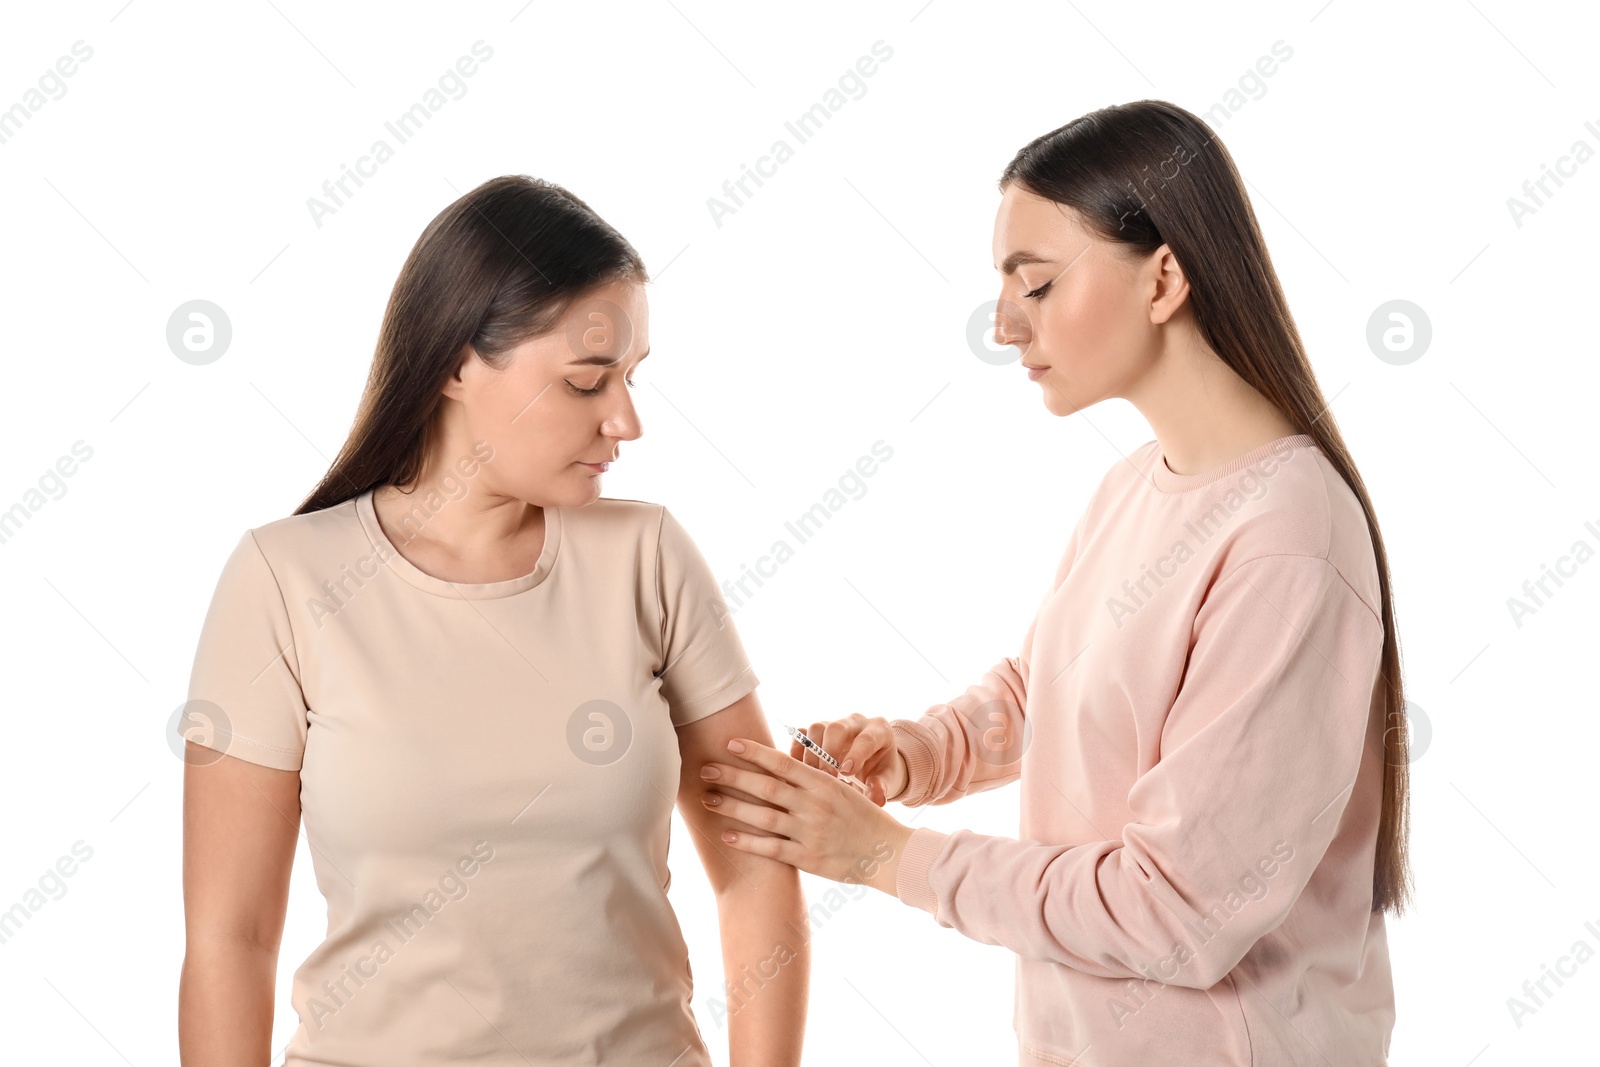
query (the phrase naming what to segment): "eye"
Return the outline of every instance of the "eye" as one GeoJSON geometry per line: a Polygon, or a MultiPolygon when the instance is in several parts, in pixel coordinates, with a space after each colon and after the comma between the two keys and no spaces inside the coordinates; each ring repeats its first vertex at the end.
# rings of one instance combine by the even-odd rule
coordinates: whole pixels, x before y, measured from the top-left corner
{"type": "Polygon", "coordinates": [[[1037,299],[1049,290],[1053,284],[1053,280],[1045,283],[1036,289],[1025,293],[1023,297],[1037,299]]]}
{"type": "MultiPolygon", "coordinates": [[[[584,396],[594,396],[599,394],[603,390],[604,379],[594,387],[587,389],[581,388],[574,385],[569,381],[565,381],[574,394],[584,396]]],[[[631,388],[637,387],[633,381],[629,380],[625,383],[631,388]]]]}

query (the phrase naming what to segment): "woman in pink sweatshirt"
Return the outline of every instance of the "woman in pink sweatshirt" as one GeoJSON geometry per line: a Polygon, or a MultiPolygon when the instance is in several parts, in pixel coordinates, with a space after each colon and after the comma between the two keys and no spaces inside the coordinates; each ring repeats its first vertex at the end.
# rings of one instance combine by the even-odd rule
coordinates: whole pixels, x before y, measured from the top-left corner
{"type": "Polygon", "coordinates": [[[1147,417],[1156,437],[1111,465],[1069,538],[1052,583],[1018,648],[960,695],[911,721],[851,716],[809,730],[867,790],[852,789],[812,756],[736,739],[728,748],[762,770],[710,762],[702,771],[717,785],[703,801],[761,834],[726,832],[730,846],[836,880],[865,882],[972,938],[1016,953],[1019,1063],[1027,1065],[1384,1065],[1395,1015],[1384,916],[1410,900],[1406,839],[1407,731],[1387,562],[1372,504],[1311,369],[1237,170],[1220,140],[1193,114],[1165,102],[1143,101],[1092,112],[1025,145],[1002,173],[992,252],[1002,280],[994,339],[1017,346],[1049,412],[1065,416],[1117,396],[1147,417]],[[941,804],[1020,780],[1020,839],[903,826],[881,804],[941,804]],[[771,808],[717,793],[721,787],[762,799],[771,808]]]}

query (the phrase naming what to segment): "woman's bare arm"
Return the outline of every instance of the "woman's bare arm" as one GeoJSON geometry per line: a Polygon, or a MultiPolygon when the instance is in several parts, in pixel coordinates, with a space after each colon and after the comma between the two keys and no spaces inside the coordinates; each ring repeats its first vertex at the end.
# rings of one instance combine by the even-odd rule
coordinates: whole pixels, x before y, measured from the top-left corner
{"type": "Polygon", "coordinates": [[[183,886],[186,940],[180,983],[178,1016],[180,1059],[184,1067],[265,1067],[270,1063],[276,968],[300,819],[300,773],[273,769],[186,742],[183,812],[183,886]]]}
{"type": "MultiPolygon", "coordinates": [[[[708,762],[742,764],[725,746],[732,737],[751,738],[771,746],[771,735],[754,692],[723,709],[677,729],[682,763],[678,805],[716,893],[727,987],[725,996],[731,1067],[799,1067],[804,1034],[810,974],[809,923],[798,871],[785,863],[739,852],[720,840],[721,833],[732,826],[745,834],[763,832],[729,820],[701,801],[711,783],[699,777],[701,766],[708,762]]],[[[761,800],[721,787],[717,789],[761,805],[761,800]]]]}

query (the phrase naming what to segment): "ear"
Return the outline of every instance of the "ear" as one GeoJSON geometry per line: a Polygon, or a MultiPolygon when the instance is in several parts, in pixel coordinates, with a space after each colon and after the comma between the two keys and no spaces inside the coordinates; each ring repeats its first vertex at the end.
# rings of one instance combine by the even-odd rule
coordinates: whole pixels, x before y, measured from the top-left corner
{"type": "Polygon", "coordinates": [[[1185,302],[1189,292],[1187,278],[1175,255],[1167,244],[1163,244],[1151,254],[1147,267],[1152,276],[1153,290],[1150,308],[1151,323],[1160,324],[1167,322],[1185,302]]]}
{"type": "Polygon", "coordinates": [[[458,357],[456,366],[450,377],[446,379],[442,392],[444,396],[460,401],[464,390],[463,374],[472,372],[471,365],[478,362],[477,355],[469,343],[462,350],[458,357]]]}

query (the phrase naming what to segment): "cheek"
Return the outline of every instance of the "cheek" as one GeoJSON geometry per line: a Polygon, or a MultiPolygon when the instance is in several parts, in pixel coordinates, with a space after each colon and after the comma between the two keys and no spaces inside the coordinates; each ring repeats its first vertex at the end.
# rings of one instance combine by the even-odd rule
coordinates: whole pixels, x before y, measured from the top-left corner
{"type": "Polygon", "coordinates": [[[1044,347],[1042,355],[1052,362],[1071,362],[1081,364],[1091,359],[1104,342],[1106,330],[1110,317],[1094,292],[1080,287],[1069,292],[1064,292],[1045,302],[1045,308],[1036,314],[1036,338],[1044,347]]]}
{"type": "Polygon", "coordinates": [[[526,382],[505,378],[474,397],[468,420],[470,435],[490,443],[498,457],[513,461],[514,466],[525,469],[543,457],[547,458],[563,451],[563,440],[571,437],[581,417],[575,399],[561,395],[566,387],[562,382],[526,382]]]}
{"type": "Polygon", "coordinates": [[[1093,278],[1063,293],[1043,319],[1040,337],[1051,357],[1071,360],[1084,365],[1102,364],[1112,360],[1130,341],[1130,311],[1126,305],[1128,289],[1103,278],[1093,278]]]}

